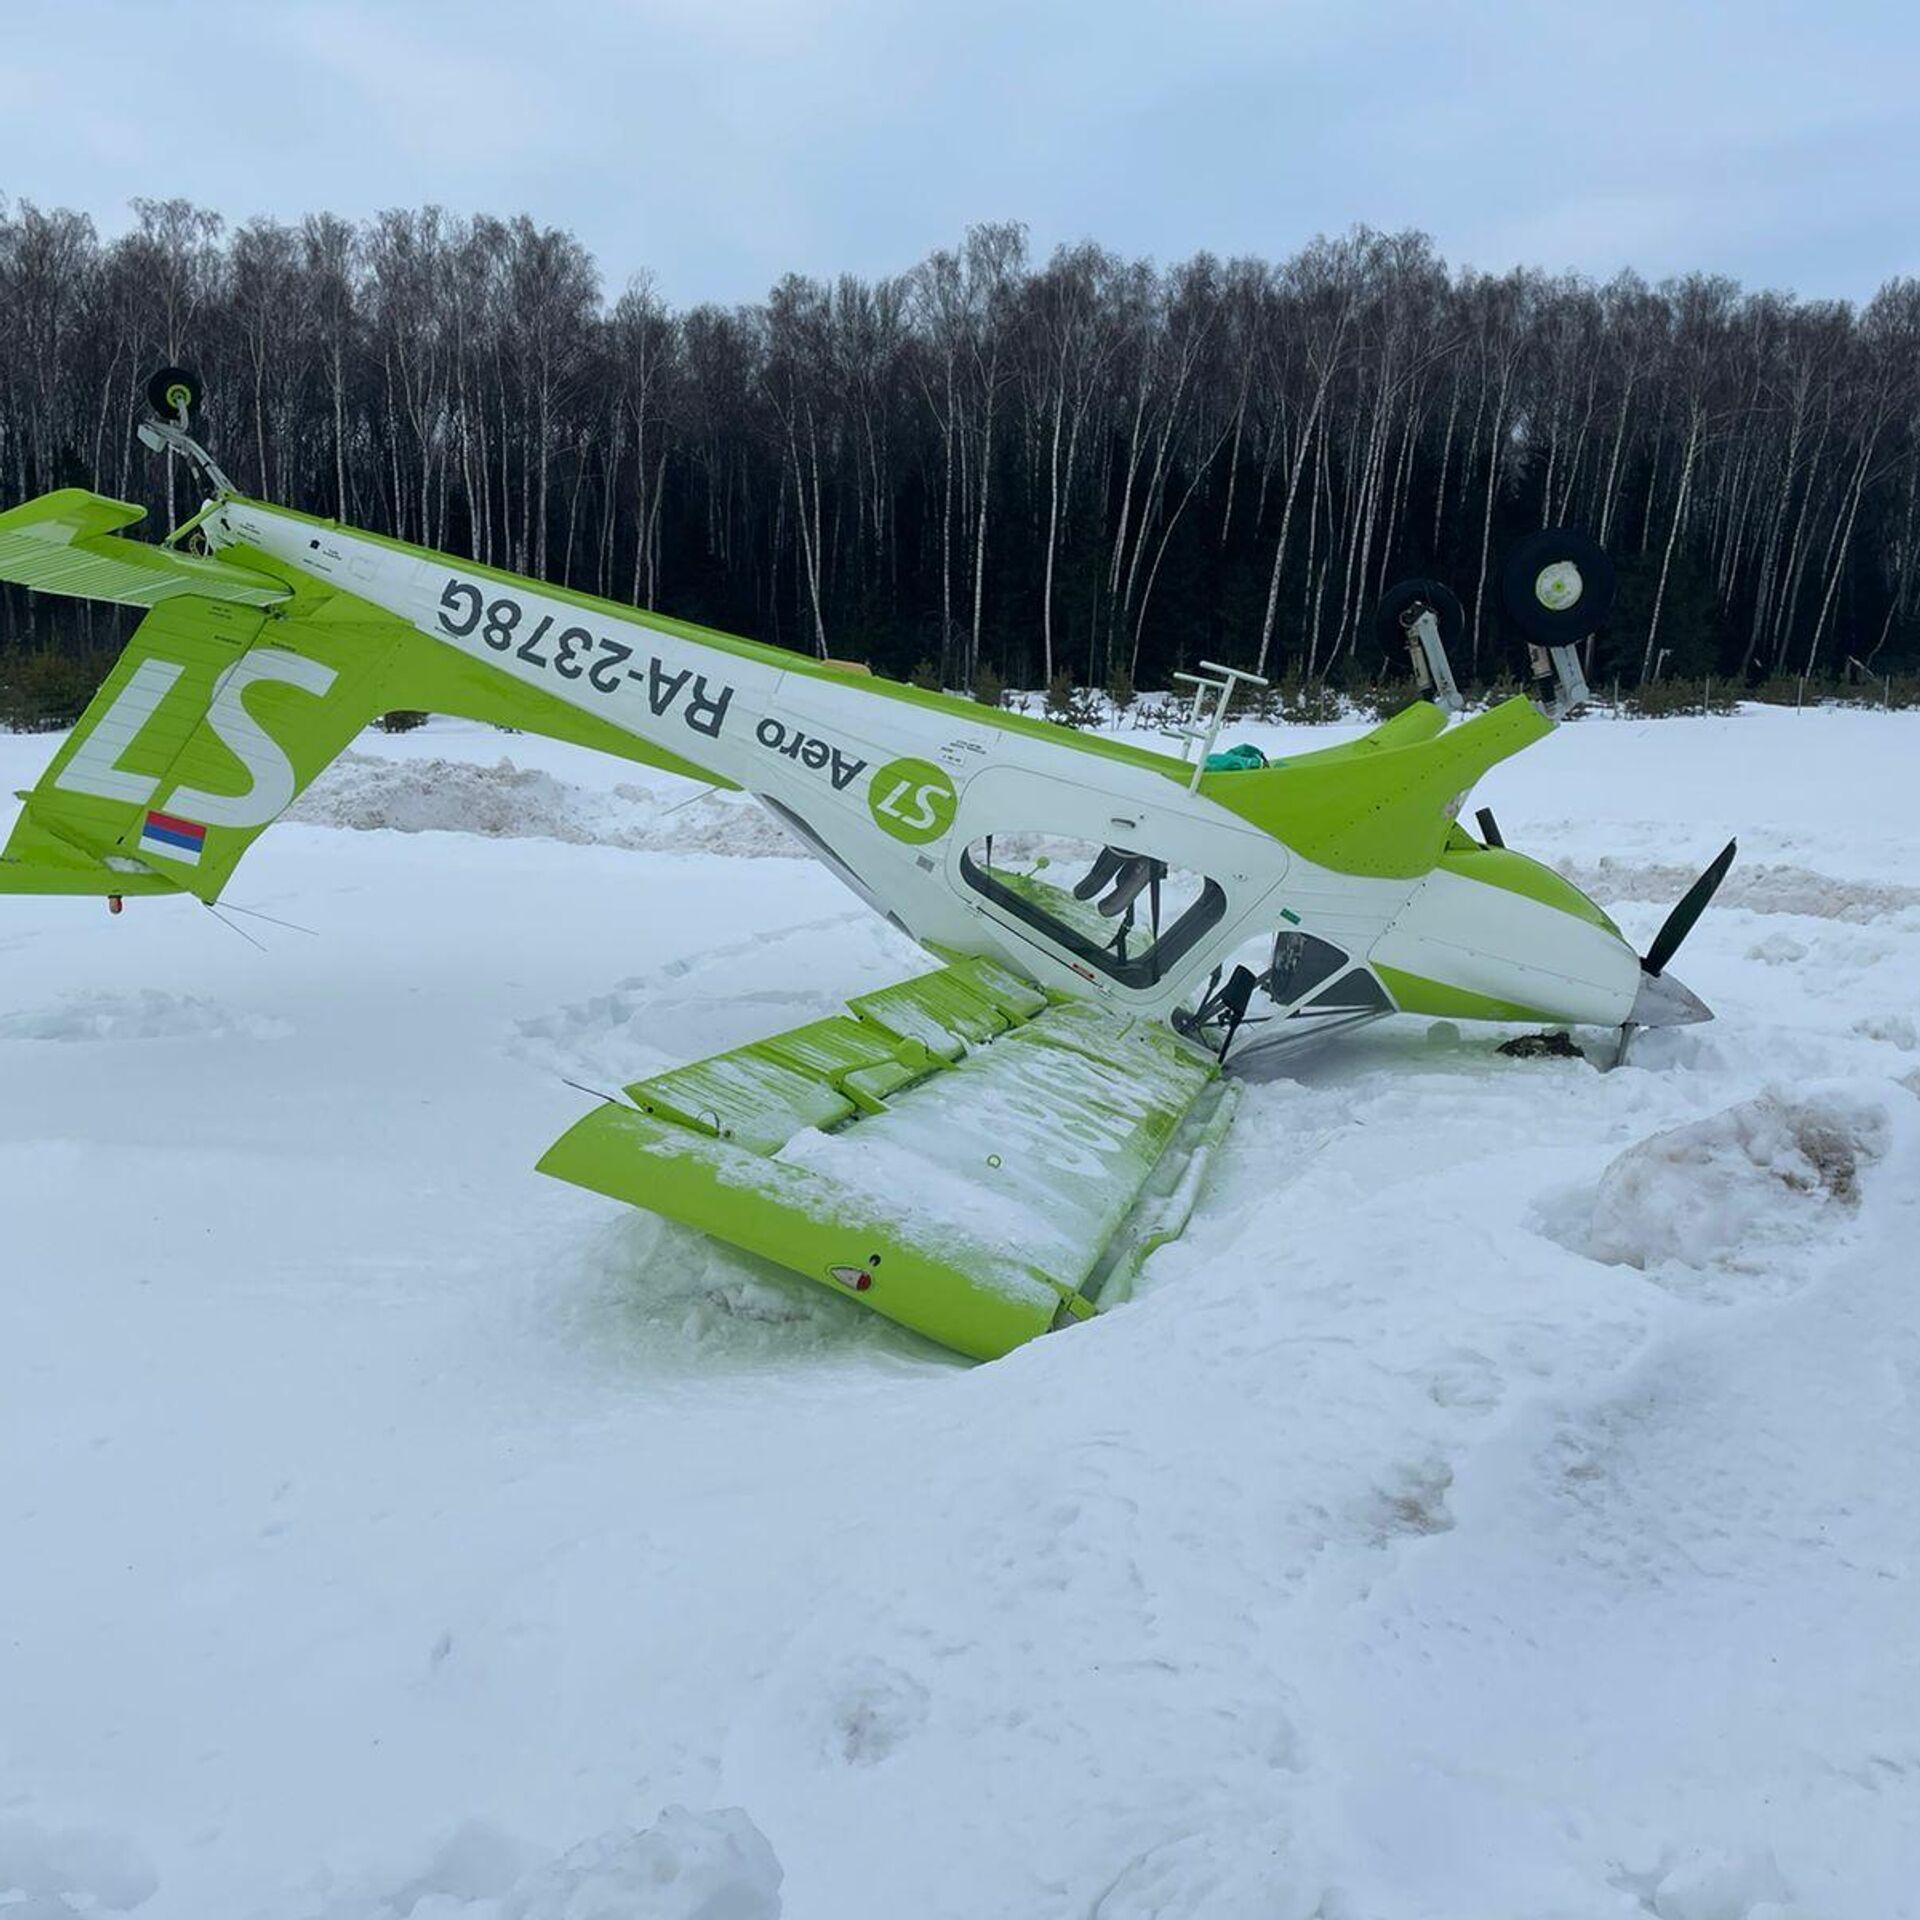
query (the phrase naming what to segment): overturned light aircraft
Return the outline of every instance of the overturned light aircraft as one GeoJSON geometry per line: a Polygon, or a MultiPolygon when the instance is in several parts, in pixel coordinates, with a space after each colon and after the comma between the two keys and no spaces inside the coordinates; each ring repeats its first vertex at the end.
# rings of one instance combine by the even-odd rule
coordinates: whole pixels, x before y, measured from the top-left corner
{"type": "Polygon", "coordinates": [[[1264,764],[1255,750],[1212,751],[1242,672],[1208,666],[1193,676],[1177,755],[1100,738],[620,606],[243,497],[192,435],[198,382],[169,368],[150,384],[146,445],[192,462],[211,497],[157,546],[124,537],[142,509],[80,490],[58,491],[0,514],[0,580],[150,609],[98,695],[30,793],[0,860],[0,893],[218,898],[252,842],[377,714],[404,707],[515,726],[749,794],[938,964],[811,1024],[651,1077],[591,1110],[539,1160],[541,1171],[683,1223],[798,1272],[962,1353],[985,1359],[1123,1299],[1142,1259],[1184,1226],[1246,1070],[1303,1043],[1396,1013],[1638,1029],[1711,1017],[1664,969],[1732,861],[1731,845],[1682,900],[1644,957],[1576,887],[1505,845],[1486,811],[1477,839],[1456,818],[1476,780],[1586,698],[1575,644],[1603,618],[1612,574],[1582,536],[1547,532],[1524,544],[1507,570],[1508,605],[1531,640],[1542,702],[1519,696],[1469,719],[1446,662],[1459,604],[1434,581],[1407,582],[1381,609],[1429,696],[1353,742],[1264,764]]]}

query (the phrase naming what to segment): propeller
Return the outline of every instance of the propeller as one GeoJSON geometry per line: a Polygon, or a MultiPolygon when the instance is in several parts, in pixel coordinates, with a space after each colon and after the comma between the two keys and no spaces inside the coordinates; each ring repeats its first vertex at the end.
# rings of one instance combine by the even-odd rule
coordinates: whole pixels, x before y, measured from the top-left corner
{"type": "Polygon", "coordinates": [[[1478,808],[1476,817],[1479,824],[1484,845],[1490,848],[1500,849],[1505,847],[1505,842],[1500,832],[1492,809],[1488,807],[1478,808]]]}
{"type": "Polygon", "coordinates": [[[1738,841],[1730,840],[1723,850],[1695,881],[1667,917],[1641,962],[1644,973],[1656,978],[1660,976],[1700,917],[1727,875],[1736,855],[1738,841]]]}
{"type": "Polygon", "coordinates": [[[1615,1066],[1625,1064],[1635,1033],[1643,1027],[1679,1025],[1712,1018],[1710,1009],[1680,982],[1663,979],[1664,971],[1726,877],[1736,855],[1737,842],[1731,841],[1699,876],[1668,915],[1640,963],[1642,976],[1635,1002],[1621,1028],[1615,1066]]]}

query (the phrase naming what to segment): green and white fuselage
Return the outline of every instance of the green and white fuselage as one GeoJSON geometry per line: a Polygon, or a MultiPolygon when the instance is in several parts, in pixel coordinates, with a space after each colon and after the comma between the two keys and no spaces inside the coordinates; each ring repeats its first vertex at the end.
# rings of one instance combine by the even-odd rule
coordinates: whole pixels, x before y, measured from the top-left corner
{"type": "Polygon", "coordinates": [[[1185,1220],[1206,1154],[1232,1114],[1220,1067],[1397,1011],[1501,1020],[1655,1024],[1706,1016],[1704,1007],[1636,954],[1601,910],[1549,869],[1459,827],[1460,803],[1484,770],[1552,730],[1524,698],[1460,721],[1420,703],[1356,741],[1263,766],[1219,768],[895,683],[221,492],[166,544],[126,539],[139,508],[70,490],[0,513],[0,579],[148,608],[131,644],[33,791],[0,857],[0,892],[218,897],[251,843],[378,713],[414,707],[535,731],[755,796],[851,888],[930,951],[935,970],[849,1003],[849,1011],[638,1083],[578,1123],[539,1163],[546,1172],[678,1219],[834,1286],[964,1352],[987,1357],[1122,1298],[1131,1269],[1185,1220]]]}
{"type": "MultiPolygon", "coordinates": [[[[1464,788],[1433,805],[1431,783],[1397,794],[1398,757],[1421,758],[1436,735],[1379,745],[1355,806],[1399,810],[1403,845],[1369,843],[1350,871],[1321,863],[1288,842],[1285,797],[1276,796],[1269,824],[1257,824],[1225,801],[1275,783],[1259,771],[1206,775],[1194,792],[1187,762],[903,687],[261,505],[236,499],[218,504],[200,525],[208,547],[245,565],[304,573],[393,615],[434,644],[621,730],[664,762],[746,791],[770,805],[829,867],[922,943],[947,952],[987,952],[1055,991],[1165,1017],[1245,943],[1296,925],[1382,973],[1398,1005],[1461,1015],[1623,1024],[1640,988],[1639,959],[1603,914],[1544,868],[1470,843],[1451,823],[1464,788]],[[989,838],[1119,846],[1216,885],[1224,899],[1190,942],[1144,979],[1103,963],[1014,909],[967,851],[989,838]]],[[[1486,743],[1488,763],[1547,730],[1522,701],[1486,743]]],[[[1291,763],[1311,776],[1316,755],[1291,763]]]]}

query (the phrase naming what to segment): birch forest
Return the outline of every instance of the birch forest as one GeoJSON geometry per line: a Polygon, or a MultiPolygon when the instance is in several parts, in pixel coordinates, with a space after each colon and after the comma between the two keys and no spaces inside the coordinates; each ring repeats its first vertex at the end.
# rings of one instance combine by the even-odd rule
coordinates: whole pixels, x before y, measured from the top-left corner
{"type": "MultiPolygon", "coordinates": [[[[894,279],[782,279],[758,305],[672,310],[639,278],[615,293],[575,238],[524,219],[458,218],[436,209],[237,225],[183,201],[138,202],[126,234],[105,242],[83,214],[0,202],[0,506],[70,485],[145,504],[162,526],[197,507],[189,476],[135,444],[146,376],[163,362],[196,368],[209,389],[200,433],[243,490],[465,556],[779,644],[945,683],[1153,685],[1205,657],[1293,680],[1359,685],[1387,672],[1372,612],[1383,587],[1416,572],[1451,582],[1467,611],[1463,681],[1522,671],[1525,651],[1499,607],[1499,555],[1543,524],[1580,525],[1616,555],[1622,590],[1589,666],[1594,684],[1711,673],[1733,683],[1920,664],[1920,280],[1893,280],[1864,306],[1800,299],[1701,274],[1666,282],[1451,270],[1424,235],[1357,230],[1278,259],[1128,261],[1090,242],[1034,259],[1019,225],[983,225],[894,279]]],[[[102,660],[127,629],[116,613],[9,592],[0,601],[0,658],[102,660]]]]}

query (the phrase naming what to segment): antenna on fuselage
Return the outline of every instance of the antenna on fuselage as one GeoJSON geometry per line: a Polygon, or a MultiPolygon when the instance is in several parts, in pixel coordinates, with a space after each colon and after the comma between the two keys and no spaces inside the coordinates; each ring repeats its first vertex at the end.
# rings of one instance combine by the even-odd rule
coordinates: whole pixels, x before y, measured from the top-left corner
{"type": "Polygon", "coordinates": [[[1239,683],[1264,688],[1270,684],[1266,677],[1203,660],[1200,673],[1175,672],[1173,680],[1188,684],[1192,689],[1185,721],[1167,730],[1182,741],[1182,758],[1192,758],[1193,768],[1188,790],[1195,793],[1239,683]]]}

